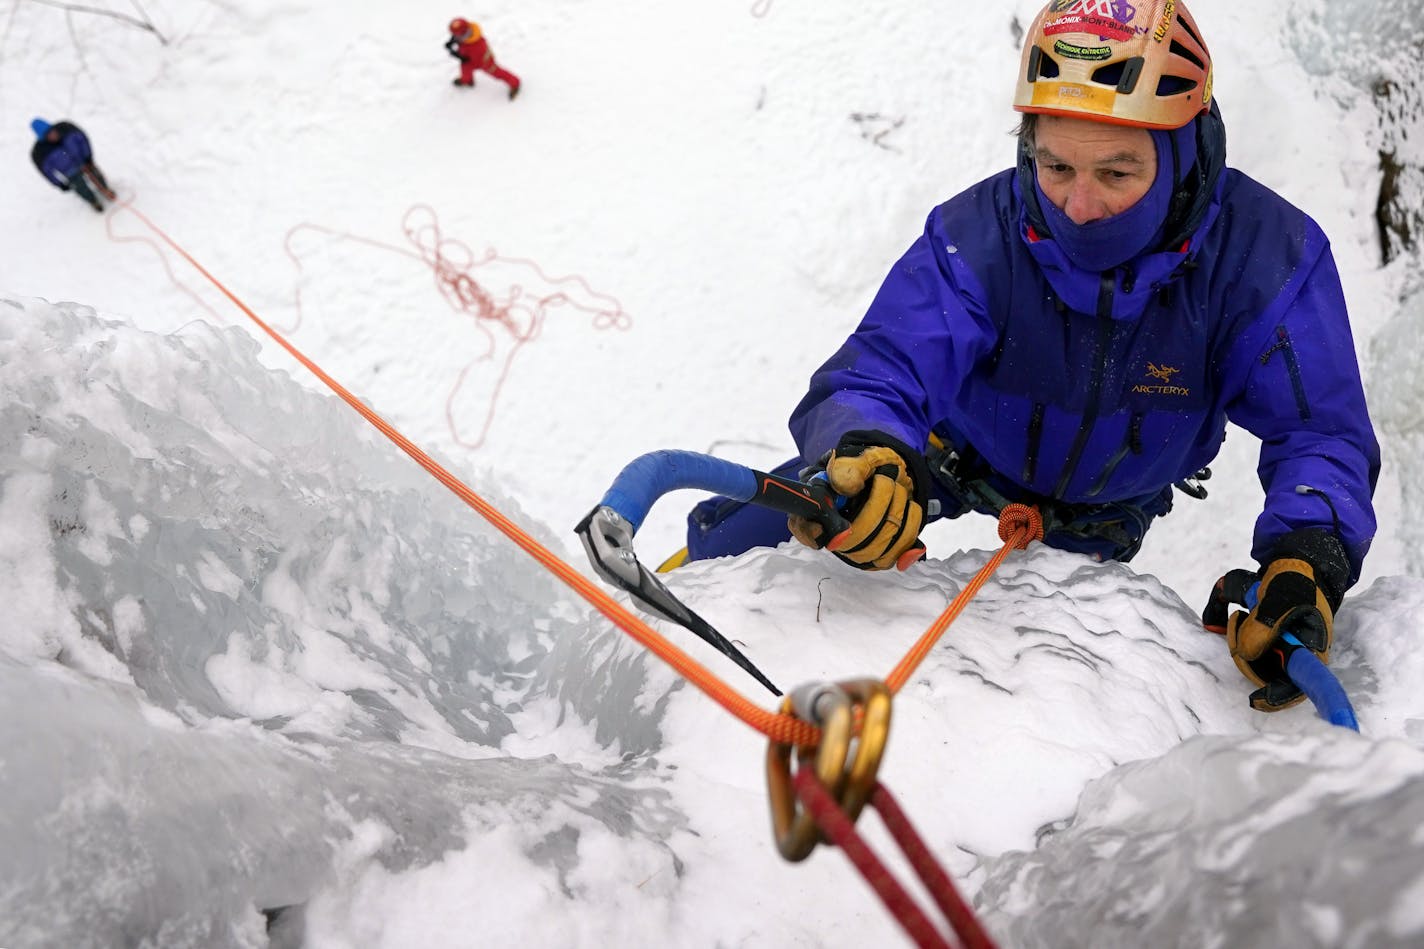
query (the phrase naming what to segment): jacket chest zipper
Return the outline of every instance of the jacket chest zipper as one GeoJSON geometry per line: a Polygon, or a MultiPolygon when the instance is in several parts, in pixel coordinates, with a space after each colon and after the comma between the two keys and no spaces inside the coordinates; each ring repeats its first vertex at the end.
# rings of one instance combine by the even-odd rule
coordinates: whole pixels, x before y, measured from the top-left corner
{"type": "Polygon", "coordinates": [[[1261,364],[1265,365],[1276,351],[1282,352],[1299,414],[1302,421],[1311,419],[1311,412],[1306,395],[1298,361],[1285,325],[1278,325],[1275,332],[1277,341],[1259,357],[1261,364]]]}
{"type": "Polygon", "coordinates": [[[1027,449],[1022,479],[1026,485],[1031,485],[1035,478],[1044,417],[1046,407],[1044,403],[1038,402],[1034,405],[1028,428],[1027,439],[1027,449]]]}
{"type": "Polygon", "coordinates": [[[1134,412],[1130,418],[1127,436],[1123,444],[1108,462],[1101,474],[1088,491],[1087,496],[1096,496],[1103,491],[1116,469],[1129,453],[1142,454],[1142,439],[1141,430],[1143,419],[1142,413],[1134,412]]]}
{"type": "Polygon", "coordinates": [[[1112,306],[1114,294],[1114,272],[1105,272],[1101,276],[1097,307],[1098,329],[1086,403],[1078,431],[1059,480],[1053,492],[1054,497],[1063,497],[1078,465],[1100,410],[1101,395],[1112,329],[1112,306]]]}

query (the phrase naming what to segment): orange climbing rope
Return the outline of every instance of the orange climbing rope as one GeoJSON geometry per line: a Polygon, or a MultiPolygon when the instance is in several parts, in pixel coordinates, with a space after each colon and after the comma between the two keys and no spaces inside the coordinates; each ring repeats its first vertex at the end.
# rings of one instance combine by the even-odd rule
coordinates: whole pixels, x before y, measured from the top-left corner
{"type": "Polygon", "coordinates": [[[403,435],[270,326],[165,231],[130,203],[123,208],[134,215],[195,269],[265,333],[430,474],[620,628],[667,663],[735,716],[772,739],[796,745],[814,745],[819,739],[819,728],[791,716],[771,713],[749,701],[664,637],[528,534],[403,435]]]}
{"type": "MultiPolygon", "coordinates": [[[[139,219],[162,241],[204,277],[258,327],[437,480],[625,632],[664,661],[730,713],[775,742],[797,746],[815,746],[820,738],[820,728],[793,715],[772,713],[750,701],[525,532],[377,414],[274,329],[157,224],[131,204],[131,199],[118,205],[139,219]]],[[[1000,535],[1006,544],[973,578],[895,668],[887,682],[892,693],[901,688],[946,629],[1012,549],[1026,547],[1029,541],[1042,535],[1041,519],[1033,509],[1013,504],[1001,516],[1000,535]]]]}
{"type": "Polygon", "coordinates": [[[1043,536],[1042,516],[1036,508],[1021,504],[1009,504],[1001,512],[998,529],[999,537],[1006,543],[971,580],[904,656],[885,680],[891,693],[897,693],[948,627],[959,615],[1013,549],[1024,549],[1031,540],[1041,540],[1043,536]]]}

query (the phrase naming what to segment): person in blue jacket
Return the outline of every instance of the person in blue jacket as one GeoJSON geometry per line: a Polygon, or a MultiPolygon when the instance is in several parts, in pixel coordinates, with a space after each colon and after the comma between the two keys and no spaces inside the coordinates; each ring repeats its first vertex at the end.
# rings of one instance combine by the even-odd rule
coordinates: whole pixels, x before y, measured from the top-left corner
{"type": "Polygon", "coordinates": [[[44,177],[62,191],[73,191],[99,213],[104,210],[103,204],[90,186],[90,182],[111,200],[115,196],[94,161],[91,144],[83,130],[73,123],[66,121],[51,124],[40,118],[34,118],[30,124],[36,138],[31,155],[33,163],[44,177]]]}
{"type": "Polygon", "coordinates": [[[1258,472],[1266,494],[1251,553],[1260,565],[1258,603],[1248,612],[1231,612],[1220,582],[1202,619],[1224,634],[1237,665],[1254,684],[1253,707],[1284,709],[1304,697],[1285,675],[1285,630],[1328,662],[1334,611],[1356,579],[1376,529],[1371,500],[1381,461],[1364,396],[1341,285],[1326,236],[1311,217],[1225,163],[1225,130],[1212,91],[1211,56],[1182,0],[1124,3],[1105,0],[1053,0],[1026,35],[1014,106],[1021,114],[1017,164],[934,208],[921,235],[892,269],[857,330],[815,374],[789,425],[802,455],[777,472],[824,475],[847,502],[848,530],[822,537],[821,526],[716,497],[689,515],[689,560],[724,555],[794,537],[864,569],[905,568],[926,553],[918,533],[929,518],[1000,512],[1009,502],[1037,505],[1045,518],[1045,543],[1100,559],[1131,560],[1151,522],[1171,510],[1174,484],[1197,495],[1231,421],[1262,440],[1258,472]]]}

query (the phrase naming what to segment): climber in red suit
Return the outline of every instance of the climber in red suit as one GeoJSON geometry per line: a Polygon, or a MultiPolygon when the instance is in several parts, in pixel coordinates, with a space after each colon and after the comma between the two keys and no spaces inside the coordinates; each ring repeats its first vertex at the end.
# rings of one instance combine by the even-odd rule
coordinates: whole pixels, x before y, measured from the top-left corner
{"type": "Polygon", "coordinates": [[[478,24],[462,18],[456,18],[450,22],[449,29],[451,35],[446,44],[446,49],[461,62],[459,78],[453,81],[454,85],[464,87],[473,87],[475,70],[482,70],[507,84],[511,101],[518,94],[521,82],[517,76],[497,64],[478,24]]]}

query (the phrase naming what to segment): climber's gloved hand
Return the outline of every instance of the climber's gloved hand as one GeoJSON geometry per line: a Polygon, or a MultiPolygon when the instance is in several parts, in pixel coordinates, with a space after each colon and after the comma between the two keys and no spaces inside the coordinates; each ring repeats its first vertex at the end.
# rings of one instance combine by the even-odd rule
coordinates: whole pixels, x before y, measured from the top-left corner
{"type": "Polygon", "coordinates": [[[844,561],[861,569],[878,570],[895,566],[902,571],[925,555],[926,549],[917,537],[924,524],[930,475],[922,454],[893,437],[877,431],[851,431],[842,436],[836,448],[827,455],[820,467],[834,492],[848,499],[841,511],[851,526],[834,537],[824,537],[820,523],[794,516],[787,522],[794,537],[807,546],[828,548],[844,561]]]}
{"type": "Polygon", "coordinates": [[[1295,704],[1305,697],[1285,672],[1292,651],[1305,647],[1326,663],[1333,640],[1333,617],[1349,584],[1350,564],[1342,542],[1331,532],[1320,528],[1296,530],[1282,537],[1273,550],[1271,558],[1260,571],[1232,570],[1218,580],[1202,616],[1205,628],[1225,635],[1232,658],[1243,674],[1260,688],[1250,696],[1251,706],[1263,711],[1275,711],[1295,704]],[[1247,593],[1257,582],[1256,603],[1248,611],[1230,611],[1230,604],[1247,605],[1247,593]],[[1293,634],[1300,647],[1281,639],[1287,633],[1293,634]]]}

